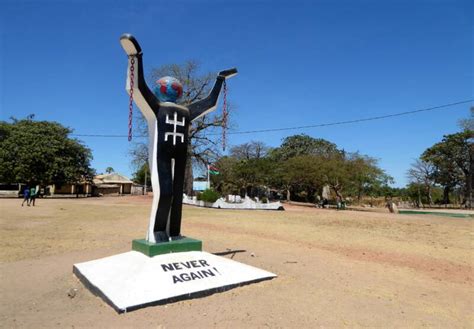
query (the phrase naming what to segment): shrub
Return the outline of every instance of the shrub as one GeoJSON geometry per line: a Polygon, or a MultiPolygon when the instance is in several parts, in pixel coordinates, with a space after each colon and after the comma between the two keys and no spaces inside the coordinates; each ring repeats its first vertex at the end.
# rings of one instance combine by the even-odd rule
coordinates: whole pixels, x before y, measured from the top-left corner
{"type": "Polygon", "coordinates": [[[211,189],[206,189],[206,190],[202,192],[200,196],[200,200],[207,202],[212,203],[216,202],[219,198],[219,194],[215,191],[211,189]]]}
{"type": "Polygon", "coordinates": [[[196,195],[196,199],[197,201],[201,201],[202,199],[202,193],[200,192],[199,191],[196,195]]]}
{"type": "Polygon", "coordinates": [[[261,199],[261,203],[268,203],[268,198],[265,196],[264,195],[261,199]]]}
{"type": "Polygon", "coordinates": [[[308,201],[308,193],[306,191],[302,191],[298,193],[297,194],[298,198],[302,201],[308,201]]]}

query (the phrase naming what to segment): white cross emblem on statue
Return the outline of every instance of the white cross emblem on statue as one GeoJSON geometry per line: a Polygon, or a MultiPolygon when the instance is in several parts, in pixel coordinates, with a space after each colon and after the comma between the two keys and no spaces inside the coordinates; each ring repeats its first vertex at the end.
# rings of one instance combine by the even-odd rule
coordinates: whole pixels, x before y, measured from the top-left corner
{"type": "Polygon", "coordinates": [[[177,118],[178,116],[176,111],[174,114],[174,120],[170,120],[170,119],[167,113],[166,118],[166,124],[174,125],[173,126],[173,132],[166,132],[165,135],[165,141],[168,141],[168,136],[172,136],[173,138],[173,145],[176,145],[176,139],[178,136],[181,140],[181,143],[184,143],[184,134],[182,133],[177,133],[177,126],[185,126],[185,119],[183,116],[182,121],[178,121],[177,118]]]}

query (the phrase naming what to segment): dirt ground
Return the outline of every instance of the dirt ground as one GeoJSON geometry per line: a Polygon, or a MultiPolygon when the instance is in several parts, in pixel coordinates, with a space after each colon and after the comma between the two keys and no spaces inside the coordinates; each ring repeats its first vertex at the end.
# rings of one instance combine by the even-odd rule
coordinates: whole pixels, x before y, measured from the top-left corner
{"type": "Polygon", "coordinates": [[[72,273],[73,264],[129,251],[132,239],[145,236],[151,199],[142,197],[37,200],[37,207],[20,207],[21,199],[0,199],[0,327],[7,328],[181,328],[189,326],[198,328],[221,327],[227,328],[264,327],[277,328],[412,327],[474,328],[473,251],[474,220],[424,215],[397,215],[379,212],[339,211],[287,205],[287,211],[244,211],[207,209],[184,206],[182,234],[203,240],[205,250],[212,253],[227,253],[226,257],[276,273],[277,278],[196,299],[186,300],[166,305],[150,307],[119,315],[99,298],[91,294],[72,273]],[[67,295],[74,287],[77,291],[74,297],[67,295]]]}

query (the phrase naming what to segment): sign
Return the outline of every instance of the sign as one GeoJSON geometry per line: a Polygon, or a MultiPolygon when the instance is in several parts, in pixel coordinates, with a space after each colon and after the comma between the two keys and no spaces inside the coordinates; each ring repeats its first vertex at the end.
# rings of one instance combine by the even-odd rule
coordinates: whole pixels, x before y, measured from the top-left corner
{"type": "Polygon", "coordinates": [[[119,312],[125,312],[154,304],[170,302],[181,299],[197,297],[201,294],[233,287],[245,283],[255,282],[276,277],[275,274],[219,256],[204,252],[197,251],[178,253],[173,253],[151,257],[135,251],[131,251],[126,253],[74,265],[74,273],[88,287],[101,297],[119,312]]]}
{"type": "Polygon", "coordinates": [[[207,181],[193,181],[193,190],[196,191],[203,191],[209,188],[209,185],[207,181]]]}

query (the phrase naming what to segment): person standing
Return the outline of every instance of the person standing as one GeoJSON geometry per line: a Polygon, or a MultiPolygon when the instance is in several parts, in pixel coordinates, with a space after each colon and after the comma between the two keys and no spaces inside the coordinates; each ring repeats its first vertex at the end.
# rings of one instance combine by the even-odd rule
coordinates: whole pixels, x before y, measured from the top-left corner
{"type": "Polygon", "coordinates": [[[31,205],[35,206],[35,201],[37,193],[37,191],[35,187],[32,187],[30,190],[30,200],[29,205],[31,205]]]}
{"type": "Polygon", "coordinates": [[[25,201],[27,202],[27,206],[30,206],[30,190],[28,186],[27,185],[23,191],[23,197],[24,197],[23,201],[21,205],[23,208],[25,201]]]}

